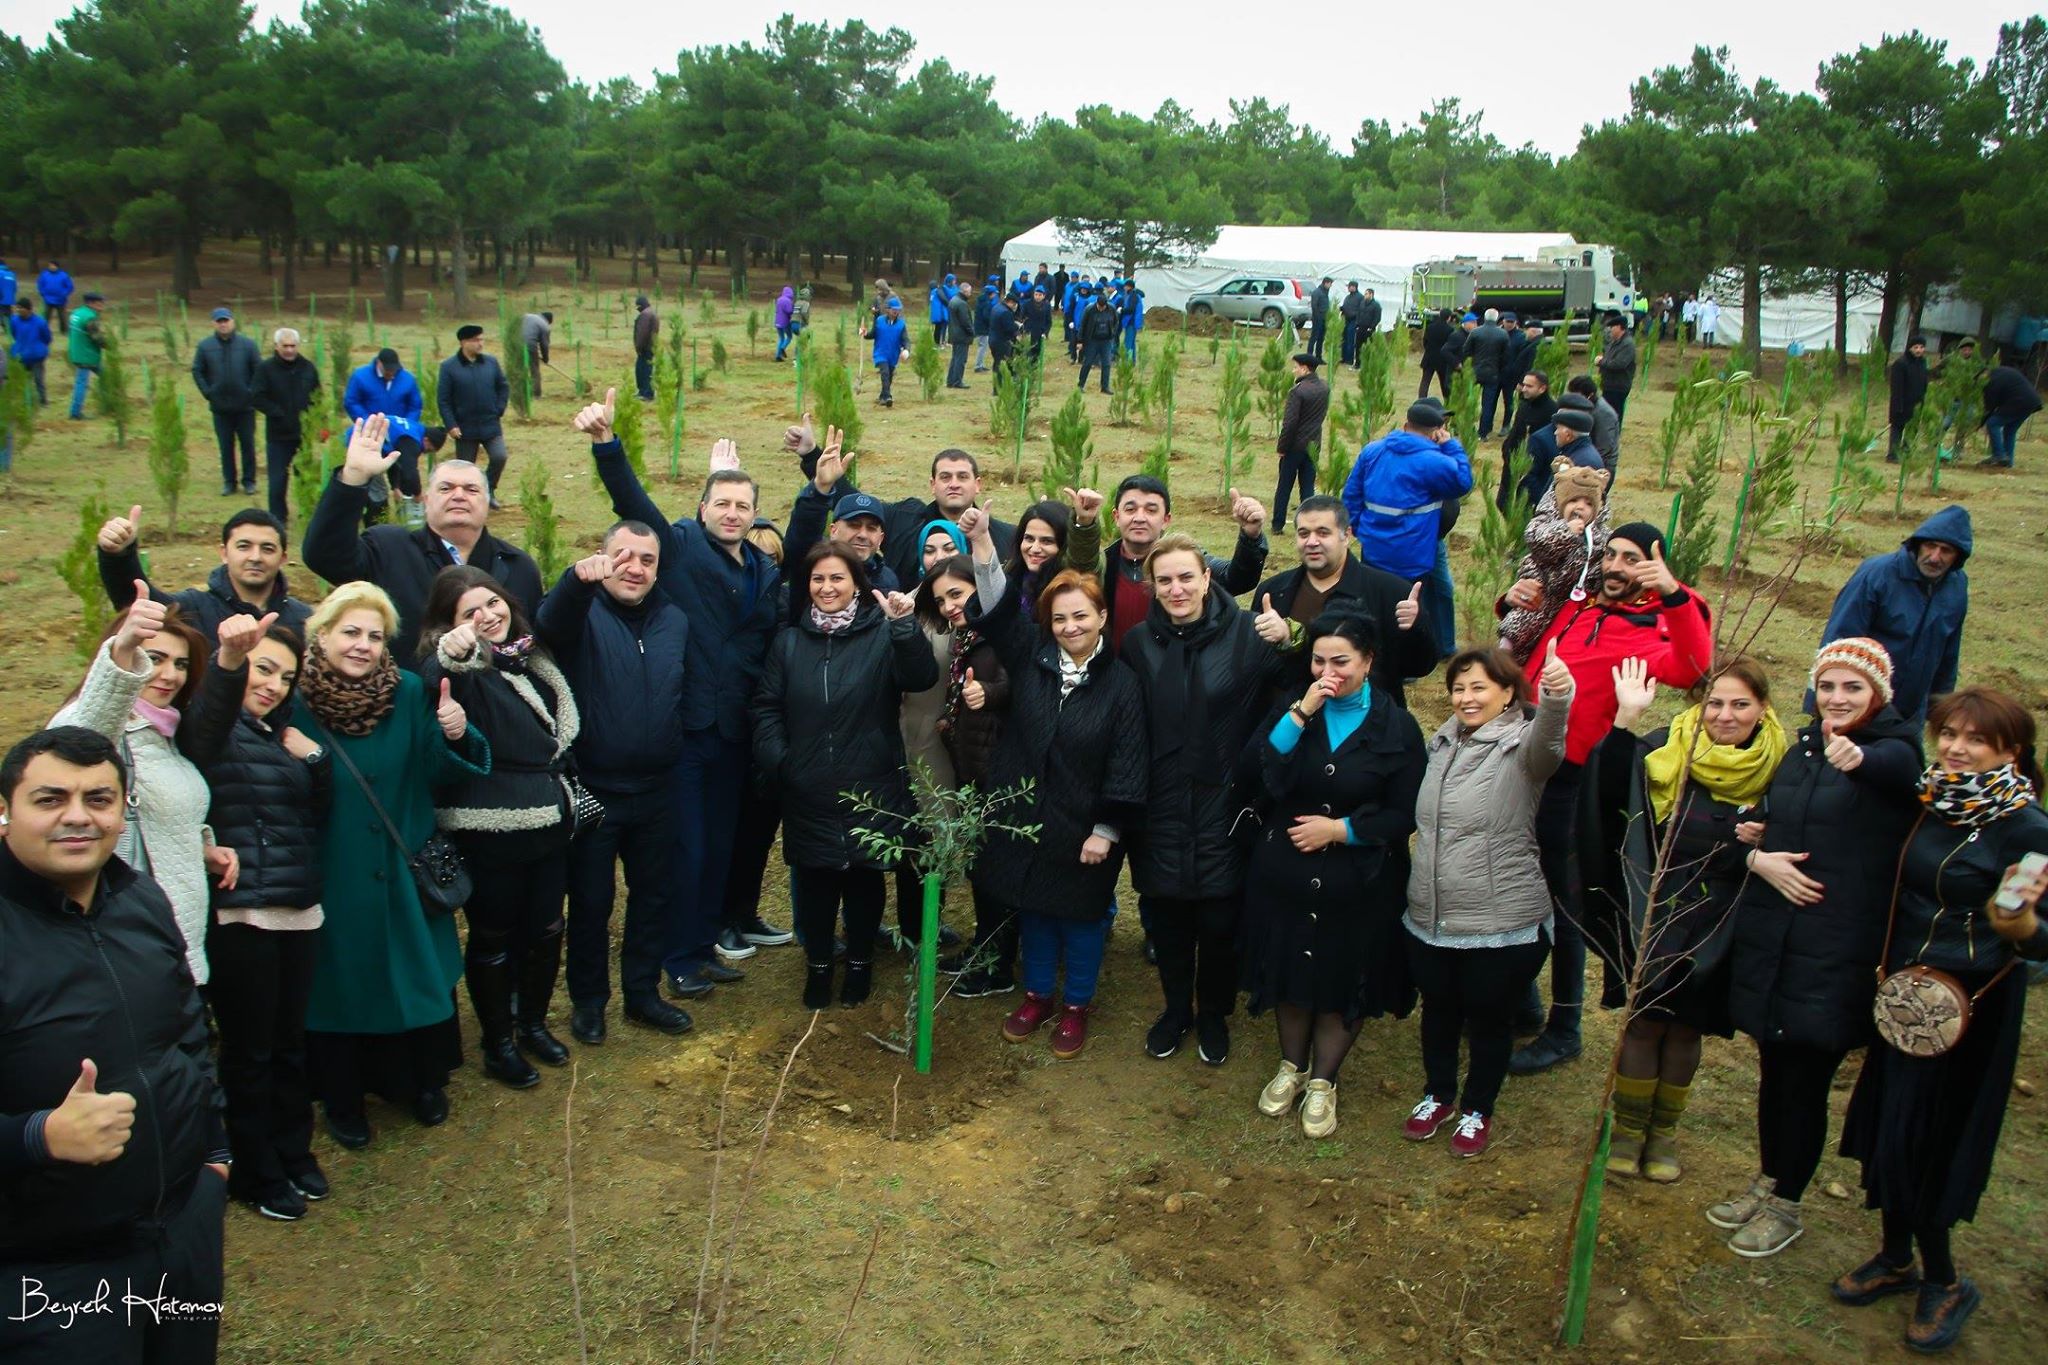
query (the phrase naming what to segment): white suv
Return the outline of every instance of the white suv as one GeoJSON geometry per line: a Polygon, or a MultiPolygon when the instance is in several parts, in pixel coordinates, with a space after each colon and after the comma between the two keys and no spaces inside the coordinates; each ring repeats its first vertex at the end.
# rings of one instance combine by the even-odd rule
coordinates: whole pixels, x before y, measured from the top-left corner
{"type": "Polygon", "coordinates": [[[1227,282],[1216,289],[1193,294],[1187,300],[1186,311],[1190,317],[1214,316],[1276,328],[1288,323],[1301,328],[1309,323],[1311,311],[1308,297],[1299,280],[1270,277],[1241,277],[1227,282]]]}

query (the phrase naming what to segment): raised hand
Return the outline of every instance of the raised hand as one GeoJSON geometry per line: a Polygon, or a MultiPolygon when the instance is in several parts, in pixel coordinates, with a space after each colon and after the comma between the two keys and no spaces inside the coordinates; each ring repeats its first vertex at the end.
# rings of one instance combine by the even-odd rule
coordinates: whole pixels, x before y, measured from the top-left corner
{"type": "Polygon", "coordinates": [[[1824,896],[1824,885],[1803,874],[1798,866],[1811,856],[1805,852],[1766,852],[1758,850],[1748,854],[1749,868],[1776,890],[1788,901],[1797,906],[1809,906],[1818,903],[1824,896]]]}
{"type": "Polygon", "coordinates": [[[1395,606],[1394,616],[1397,628],[1404,631],[1412,628],[1420,617],[1422,582],[1417,582],[1413,586],[1409,595],[1395,606]]]}
{"type": "Polygon", "coordinates": [[[1283,645],[1290,639],[1291,632],[1288,622],[1273,606],[1271,593],[1262,596],[1260,610],[1254,617],[1255,630],[1261,640],[1270,645],[1283,645]]]}
{"type": "Polygon", "coordinates": [[[475,654],[481,642],[473,625],[467,621],[458,623],[443,634],[439,643],[438,652],[445,658],[452,660],[464,660],[475,654]]]}
{"type": "Polygon", "coordinates": [[[167,611],[166,605],[151,598],[146,581],[134,580],[135,599],[124,615],[122,624],[111,642],[110,655],[116,664],[131,672],[139,669],[138,650],[158,635],[163,628],[167,611]]]}
{"type": "Polygon", "coordinates": [[[961,696],[963,704],[970,710],[982,710],[986,702],[985,686],[975,679],[973,668],[968,668],[964,675],[961,696]]]}
{"type": "Polygon", "coordinates": [[[1262,505],[1254,498],[1240,495],[1237,489],[1233,488],[1229,490],[1232,517],[1237,523],[1243,536],[1255,538],[1261,534],[1266,514],[1262,505]]]}
{"type": "Polygon", "coordinates": [[[1307,715],[1311,716],[1321,709],[1322,705],[1334,693],[1334,683],[1326,676],[1317,678],[1311,681],[1298,704],[1301,711],[1307,715]]]}
{"type": "Polygon", "coordinates": [[[1085,488],[1062,488],[1062,494],[1075,507],[1075,524],[1090,525],[1097,521],[1106,496],[1096,490],[1085,488]]]}
{"type": "Polygon", "coordinates": [[[622,546],[608,555],[601,552],[580,559],[573,566],[577,579],[585,584],[597,584],[609,579],[631,558],[632,552],[630,548],[622,546]]]}
{"type": "Polygon", "coordinates": [[[338,473],[343,483],[359,487],[367,485],[371,479],[386,472],[397,460],[399,452],[384,453],[384,445],[389,429],[389,417],[382,413],[373,413],[352,423],[344,463],[338,473]]]}
{"type": "Polygon", "coordinates": [[[125,517],[113,517],[106,521],[99,530],[96,541],[98,549],[110,555],[118,555],[135,544],[139,531],[139,522],[142,510],[141,505],[133,505],[125,517]]]}
{"type": "Polygon", "coordinates": [[[572,420],[574,429],[587,435],[593,445],[605,444],[612,439],[615,423],[617,392],[616,386],[607,389],[603,402],[588,404],[577,413],[572,420]]]}
{"type": "Polygon", "coordinates": [[[1650,558],[1639,562],[1634,568],[1633,575],[1635,584],[1638,588],[1647,589],[1661,596],[1669,596],[1678,590],[1678,582],[1663,557],[1661,544],[1652,543],[1650,558]]]}
{"type": "Polygon", "coordinates": [[[843,476],[845,465],[843,450],[844,433],[838,427],[828,426],[824,445],[816,463],[812,482],[814,487],[820,495],[828,494],[843,476]]]}
{"type": "Polygon", "coordinates": [[[249,652],[277,621],[277,613],[272,612],[258,618],[242,614],[230,616],[223,621],[217,632],[218,649],[216,659],[218,666],[232,671],[240,668],[246,663],[249,652]]]}
{"type": "Polygon", "coordinates": [[[452,742],[463,738],[467,729],[466,712],[460,704],[453,700],[450,691],[450,680],[443,678],[440,684],[439,698],[436,710],[436,719],[446,739],[452,742]]]}
{"type": "Polygon", "coordinates": [[[1824,756],[1829,763],[1838,770],[1846,773],[1855,770],[1863,762],[1864,751],[1845,735],[1835,732],[1832,720],[1822,720],[1822,732],[1825,738],[1824,756]]]}
{"type": "Polygon", "coordinates": [[[1650,709],[1656,697],[1657,683],[1650,675],[1645,659],[1631,657],[1610,669],[1618,704],[1615,726],[1626,729],[1650,709]]]}
{"type": "Polygon", "coordinates": [[[2030,879],[2026,876],[2028,869],[2024,863],[2016,863],[2005,868],[1990,908],[1990,922],[1994,931],[2011,942],[2022,943],[2033,938],[2039,927],[2039,911],[2043,897],[2048,894],[2048,867],[2035,868],[2030,879]],[[1998,903],[1998,897],[2009,890],[2019,898],[2017,910],[1998,903]]]}
{"type": "Polygon", "coordinates": [[[786,427],[783,437],[783,448],[787,453],[800,456],[816,448],[818,444],[813,425],[813,414],[807,410],[796,424],[786,427]]]}
{"type": "Polygon", "coordinates": [[[133,1096],[124,1092],[97,1093],[97,1065],[89,1058],[82,1060],[80,1074],[62,1101],[46,1118],[43,1137],[50,1158],[69,1163],[95,1165],[109,1163],[122,1155],[132,1130],[136,1105],[133,1096]]]}
{"type": "Polygon", "coordinates": [[[909,615],[914,606],[914,598],[908,594],[897,592],[885,593],[879,590],[872,590],[875,599],[881,607],[888,619],[893,621],[909,615]]]}
{"type": "Polygon", "coordinates": [[[990,562],[995,558],[991,527],[993,519],[991,511],[992,499],[984,499],[978,504],[972,504],[960,514],[957,523],[968,540],[973,559],[983,562],[990,562]]]}
{"type": "Polygon", "coordinates": [[[713,443],[709,457],[708,469],[712,472],[737,470],[741,467],[736,440],[729,438],[721,438],[713,443]]]}
{"type": "Polygon", "coordinates": [[[1548,643],[1546,656],[1540,678],[1542,690],[1550,696],[1562,696],[1572,692],[1574,684],[1573,676],[1568,666],[1559,658],[1557,641],[1554,637],[1548,643]]]}

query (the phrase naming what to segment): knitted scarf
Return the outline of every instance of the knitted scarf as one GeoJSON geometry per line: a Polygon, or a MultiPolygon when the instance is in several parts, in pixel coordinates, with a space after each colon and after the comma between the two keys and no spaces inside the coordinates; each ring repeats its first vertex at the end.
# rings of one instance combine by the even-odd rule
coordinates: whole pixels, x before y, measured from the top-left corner
{"type": "Polygon", "coordinates": [[[1950,773],[1934,763],[1925,771],[1920,800],[1938,818],[1949,824],[1975,829],[1990,825],[2026,807],[2036,799],[2032,786],[2013,764],[1982,772],[1950,773]]]}
{"type": "Polygon", "coordinates": [[[945,709],[938,722],[938,728],[942,733],[949,732],[960,715],[966,708],[962,696],[969,653],[981,643],[981,635],[971,626],[963,624],[950,630],[950,648],[945,709]]]}
{"type": "Polygon", "coordinates": [[[1669,818],[1680,792],[1681,773],[1719,801],[1736,806],[1754,805],[1764,794],[1790,742],[1774,711],[1765,708],[1756,734],[1746,747],[1711,743],[1702,732],[1702,707],[1696,704],[1679,713],[1671,723],[1666,743],[1646,756],[1644,763],[1654,819],[1661,824],[1669,818]]]}
{"type": "Polygon", "coordinates": [[[826,634],[841,633],[852,624],[860,605],[857,599],[840,611],[827,613],[813,604],[809,610],[811,623],[818,629],[826,634]]]}
{"type": "Polygon", "coordinates": [[[336,734],[360,737],[369,733],[393,710],[400,671],[387,650],[370,673],[362,678],[349,678],[330,665],[317,635],[307,650],[298,684],[299,694],[317,719],[330,731],[336,734]]]}

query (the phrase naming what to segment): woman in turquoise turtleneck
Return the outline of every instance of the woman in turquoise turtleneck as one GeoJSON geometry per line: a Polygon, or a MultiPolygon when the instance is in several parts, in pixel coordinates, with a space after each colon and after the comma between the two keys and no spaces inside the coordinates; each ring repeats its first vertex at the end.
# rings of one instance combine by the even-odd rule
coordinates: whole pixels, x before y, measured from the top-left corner
{"type": "Polygon", "coordinates": [[[1424,761],[1422,735],[1413,717],[1367,682],[1378,637],[1373,621],[1361,615],[1333,611],[1320,616],[1307,630],[1311,682],[1304,696],[1254,736],[1246,767],[1257,767],[1267,804],[1246,884],[1246,916],[1253,949],[1247,958],[1254,1014],[1271,1005],[1276,1014],[1282,1062],[1257,1099],[1261,1112],[1279,1118],[1300,1102],[1302,1130],[1314,1139],[1335,1131],[1338,1071],[1365,1018],[1407,1011],[1408,996],[1394,948],[1409,870],[1408,843],[1424,761]]]}

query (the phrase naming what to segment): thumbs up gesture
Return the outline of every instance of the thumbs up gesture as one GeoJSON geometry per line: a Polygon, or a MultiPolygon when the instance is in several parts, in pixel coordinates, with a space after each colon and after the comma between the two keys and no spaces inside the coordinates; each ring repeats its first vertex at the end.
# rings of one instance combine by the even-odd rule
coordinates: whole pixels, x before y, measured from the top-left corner
{"type": "Polygon", "coordinates": [[[446,739],[451,742],[460,741],[466,733],[467,727],[466,712],[460,704],[453,700],[450,691],[450,681],[444,677],[440,683],[436,719],[446,739]]]}
{"type": "Polygon", "coordinates": [[[97,1093],[97,1065],[89,1058],[82,1061],[80,1073],[60,1105],[49,1113],[44,1129],[44,1140],[50,1156],[59,1161],[91,1165],[106,1164],[122,1155],[132,1130],[136,1105],[133,1096],[123,1092],[97,1093]]]}
{"type": "Polygon", "coordinates": [[[1062,488],[1062,493],[1074,508],[1076,525],[1093,525],[1097,519],[1105,499],[1103,494],[1096,490],[1087,488],[1062,488]]]}
{"type": "Polygon", "coordinates": [[[1541,677],[1542,690],[1549,696],[1566,696],[1572,692],[1574,684],[1572,673],[1559,656],[1557,642],[1555,638],[1549,641],[1541,677]]]}
{"type": "Polygon", "coordinates": [[[166,618],[166,605],[152,598],[147,583],[139,579],[134,582],[135,599],[123,616],[121,624],[110,644],[110,658],[126,671],[136,672],[143,666],[138,654],[142,646],[156,637],[163,628],[166,618]]]}
{"type": "Polygon", "coordinates": [[[243,614],[232,615],[223,621],[217,633],[218,646],[216,660],[218,666],[231,671],[239,669],[247,662],[249,652],[277,621],[277,613],[271,612],[259,618],[243,614]]]}
{"type": "Polygon", "coordinates": [[[1650,591],[1662,596],[1668,596],[1676,592],[1679,586],[1675,576],[1664,559],[1661,544],[1653,542],[1650,548],[1650,557],[1638,563],[1634,569],[1635,582],[1638,588],[1650,591]]]}
{"type": "Polygon", "coordinates": [[[1406,631],[1414,626],[1420,615],[1422,583],[1417,581],[1413,586],[1408,596],[1395,606],[1394,617],[1397,628],[1406,631]]]}
{"type": "Polygon", "coordinates": [[[1262,596],[1260,608],[1254,619],[1254,627],[1261,640],[1268,644],[1277,646],[1284,645],[1290,639],[1291,631],[1286,618],[1276,611],[1273,605],[1271,593],[1262,596]]]}
{"type": "Polygon", "coordinates": [[[970,710],[982,710],[986,702],[986,694],[983,685],[976,679],[972,667],[965,671],[961,693],[962,702],[970,710]]]}
{"type": "Polygon", "coordinates": [[[1262,532],[1266,513],[1264,508],[1255,498],[1240,495],[1237,489],[1231,488],[1229,492],[1232,518],[1238,523],[1242,536],[1256,539],[1262,532]]]}
{"type": "Polygon", "coordinates": [[[1838,770],[1846,773],[1855,770],[1863,760],[1863,750],[1845,735],[1836,732],[1832,720],[1822,720],[1822,732],[1825,741],[1824,754],[1827,761],[1838,770]]]}
{"type": "Polygon", "coordinates": [[[96,543],[99,550],[110,555],[119,555],[135,544],[139,531],[139,523],[142,510],[141,505],[133,505],[125,517],[113,517],[106,521],[99,530],[96,543]]]}

